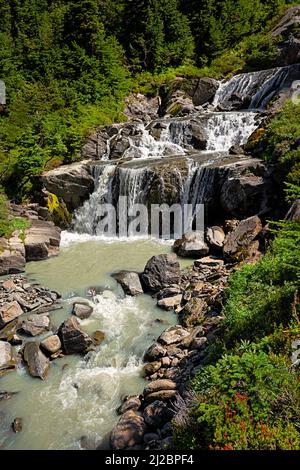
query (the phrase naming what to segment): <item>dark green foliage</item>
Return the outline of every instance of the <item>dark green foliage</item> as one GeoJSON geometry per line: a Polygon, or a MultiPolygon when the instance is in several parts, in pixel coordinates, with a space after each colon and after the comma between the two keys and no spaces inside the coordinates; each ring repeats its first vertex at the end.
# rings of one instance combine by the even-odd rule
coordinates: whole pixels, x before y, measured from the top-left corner
{"type": "Polygon", "coordinates": [[[2,20],[0,26],[0,77],[6,82],[7,96],[7,105],[4,114],[0,115],[0,176],[9,194],[20,197],[27,194],[30,189],[32,176],[40,172],[45,166],[52,167],[64,162],[68,162],[77,157],[84,137],[92,128],[99,124],[108,124],[116,120],[121,120],[122,105],[121,101],[128,92],[131,86],[124,63],[124,57],[122,49],[115,38],[107,35],[101,20],[100,9],[98,0],[87,0],[76,2],[55,0],[50,3],[44,0],[8,1],[0,0],[0,14],[2,20]]]}
{"type": "Polygon", "coordinates": [[[221,55],[224,51],[235,46],[245,37],[261,31],[267,25],[268,21],[281,11],[282,7],[289,3],[283,0],[255,0],[250,2],[247,0],[203,0],[200,2],[197,0],[181,0],[182,8],[189,18],[193,34],[196,39],[196,47],[199,63],[202,64],[214,57],[221,55]]]}
{"type": "Polygon", "coordinates": [[[144,69],[156,70],[168,66],[177,66],[183,63],[193,55],[193,39],[187,18],[180,12],[178,0],[128,0],[125,5],[124,12],[124,29],[120,39],[124,47],[131,62],[136,69],[140,67],[144,69]]]}

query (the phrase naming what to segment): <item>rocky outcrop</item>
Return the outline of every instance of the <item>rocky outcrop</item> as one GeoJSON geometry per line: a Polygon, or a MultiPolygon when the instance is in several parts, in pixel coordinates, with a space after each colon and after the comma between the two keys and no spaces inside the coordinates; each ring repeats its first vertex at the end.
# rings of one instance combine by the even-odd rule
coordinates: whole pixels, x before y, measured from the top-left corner
{"type": "Polygon", "coordinates": [[[269,212],[276,203],[276,196],[274,197],[274,191],[276,195],[276,182],[273,177],[273,172],[272,167],[269,167],[259,159],[245,159],[232,165],[227,166],[228,170],[227,177],[221,185],[220,196],[220,203],[225,214],[231,217],[242,217],[246,215],[263,214],[269,212]]]}
{"type": "MultiPolygon", "coordinates": [[[[237,260],[242,259],[249,257],[249,251],[253,245],[254,241],[258,235],[262,230],[262,223],[258,216],[253,216],[240,222],[236,228],[226,238],[223,249],[224,255],[227,257],[232,258],[237,260]]],[[[256,251],[260,247],[255,242],[254,248],[256,251]]]]}
{"type": "Polygon", "coordinates": [[[85,333],[81,329],[77,319],[73,316],[62,323],[58,330],[58,335],[61,341],[65,354],[84,353],[91,347],[92,343],[92,339],[85,333]]]}
{"type": "Polygon", "coordinates": [[[147,290],[155,292],[159,291],[162,288],[167,287],[172,284],[177,284],[180,279],[180,266],[176,254],[162,254],[164,255],[155,256],[150,259],[146,265],[144,271],[141,275],[141,280],[147,290]]]}
{"type": "Polygon", "coordinates": [[[143,294],[143,290],[140,279],[138,274],[134,272],[121,271],[121,272],[113,274],[114,279],[121,285],[126,295],[135,296],[142,294],[143,294]]]}
{"type": "Polygon", "coordinates": [[[189,114],[202,109],[201,106],[206,105],[212,102],[216,92],[220,85],[218,81],[208,77],[197,79],[185,79],[178,77],[167,90],[161,90],[162,98],[162,103],[159,112],[160,116],[171,115],[173,116],[178,115],[182,116],[186,114],[189,114]]]}
{"type": "Polygon", "coordinates": [[[300,7],[296,6],[288,9],[283,17],[277,25],[273,29],[271,33],[271,37],[275,39],[279,38],[278,50],[279,54],[279,58],[276,65],[283,66],[298,63],[300,62],[300,7]]]}
{"type": "Polygon", "coordinates": [[[34,342],[29,342],[25,344],[23,352],[24,361],[27,363],[29,372],[33,377],[37,377],[43,380],[47,378],[49,370],[49,361],[44,355],[41,351],[38,343],[34,342]]]}
{"type": "Polygon", "coordinates": [[[178,256],[182,257],[199,258],[208,254],[209,249],[204,240],[204,234],[200,232],[190,232],[185,234],[184,234],[182,238],[175,241],[173,248],[174,252],[178,254],[178,256]]]}
{"type": "Polygon", "coordinates": [[[82,205],[85,200],[89,197],[94,188],[94,180],[91,173],[91,167],[87,161],[82,161],[70,165],[66,165],[43,173],[41,177],[41,181],[46,190],[63,199],[69,210],[73,211],[82,205]]]}
{"type": "Polygon", "coordinates": [[[159,96],[151,98],[148,98],[142,94],[138,93],[129,95],[125,100],[125,108],[124,113],[130,120],[134,120],[139,119],[143,121],[148,122],[157,118],[161,100],[159,96]]]}

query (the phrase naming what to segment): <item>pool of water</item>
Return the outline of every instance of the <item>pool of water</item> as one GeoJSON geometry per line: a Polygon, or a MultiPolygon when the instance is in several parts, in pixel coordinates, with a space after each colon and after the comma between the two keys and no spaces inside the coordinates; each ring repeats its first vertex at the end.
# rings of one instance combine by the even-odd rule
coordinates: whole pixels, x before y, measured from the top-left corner
{"type": "Polygon", "coordinates": [[[149,258],[153,255],[169,252],[171,247],[151,240],[115,241],[107,241],[90,237],[79,237],[64,233],[60,256],[41,262],[27,264],[27,274],[29,279],[38,281],[43,285],[63,294],[63,309],[50,313],[51,324],[54,329],[71,314],[72,304],[77,296],[88,298],[94,305],[94,313],[90,318],[81,322],[82,328],[89,333],[99,329],[105,333],[105,340],[97,351],[89,353],[84,357],[78,355],[66,356],[52,362],[48,378],[44,381],[30,377],[23,366],[0,379],[0,390],[18,392],[12,399],[0,402],[0,449],[82,449],[87,441],[103,448],[108,448],[108,438],[111,430],[118,419],[116,410],[125,395],[140,393],[144,386],[141,359],[144,351],[167,326],[176,322],[175,314],[158,309],[150,296],[144,295],[135,298],[124,296],[122,290],[111,276],[112,272],[124,269],[141,271],[149,258]],[[23,431],[18,434],[12,433],[11,424],[15,417],[23,418],[23,431]],[[93,298],[87,294],[91,287],[100,289],[93,298]]]}

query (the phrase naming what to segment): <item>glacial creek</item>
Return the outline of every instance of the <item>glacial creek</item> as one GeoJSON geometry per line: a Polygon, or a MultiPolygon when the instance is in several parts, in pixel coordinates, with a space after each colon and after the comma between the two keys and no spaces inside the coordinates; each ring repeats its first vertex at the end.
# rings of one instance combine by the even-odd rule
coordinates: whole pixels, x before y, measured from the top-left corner
{"type": "Polygon", "coordinates": [[[1,378],[1,390],[19,392],[10,399],[1,401],[0,406],[0,449],[80,449],[90,447],[108,448],[109,433],[118,420],[117,409],[126,394],[139,394],[142,390],[145,382],[142,376],[142,359],[144,351],[166,327],[176,322],[175,314],[158,309],[150,296],[143,295],[136,298],[125,296],[120,288],[110,274],[121,269],[142,270],[150,256],[171,251],[169,246],[151,240],[129,241],[106,241],[64,233],[61,255],[39,263],[28,263],[26,273],[29,278],[63,294],[63,309],[50,313],[51,323],[54,330],[65,319],[70,315],[72,303],[77,296],[88,298],[94,305],[94,313],[89,319],[80,321],[82,327],[88,334],[101,329],[105,334],[105,339],[97,352],[88,353],[85,357],[76,355],[66,356],[52,362],[48,379],[44,381],[30,377],[23,365],[16,370],[1,378]],[[23,418],[23,431],[17,435],[12,431],[11,424],[16,417],[23,418]],[[94,297],[87,295],[90,287],[99,288],[94,297]]]}

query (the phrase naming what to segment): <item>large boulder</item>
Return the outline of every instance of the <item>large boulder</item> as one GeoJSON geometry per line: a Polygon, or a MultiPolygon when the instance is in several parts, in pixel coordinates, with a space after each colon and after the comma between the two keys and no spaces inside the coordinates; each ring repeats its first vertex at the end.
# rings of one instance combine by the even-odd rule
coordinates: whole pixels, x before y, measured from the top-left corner
{"type": "Polygon", "coordinates": [[[203,105],[209,102],[212,102],[217,91],[220,85],[220,83],[216,80],[212,78],[204,77],[205,78],[200,78],[193,93],[192,99],[195,106],[203,105]]]}
{"type": "Polygon", "coordinates": [[[182,340],[188,336],[189,336],[189,331],[185,329],[180,325],[176,325],[168,328],[159,336],[158,341],[160,343],[165,346],[165,345],[169,345],[181,342],[182,340]]]}
{"type": "Polygon", "coordinates": [[[145,387],[143,392],[144,396],[163,390],[176,390],[177,386],[175,382],[171,380],[167,379],[159,379],[161,380],[156,380],[152,382],[151,382],[145,387]]]}
{"type": "Polygon", "coordinates": [[[46,221],[33,219],[31,222],[31,226],[27,229],[26,229],[24,242],[26,255],[26,261],[37,261],[42,260],[54,255],[58,254],[60,242],[61,234],[61,230],[57,227],[56,227],[52,221],[46,221]]]}
{"type": "Polygon", "coordinates": [[[58,335],[61,341],[65,354],[82,353],[86,352],[92,344],[92,339],[86,333],[81,330],[79,323],[75,316],[71,317],[61,324],[58,331],[58,335]]]}
{"type": "Polygon", "coordinates": [[[23,351],[23,355],[24,359],[28,366],[29,372],[33,377],[38,377],[44,380],[46,379],[49,371],[49,361],[46,357],[41,351],[37,342],[33,342],[26,343],[23,351]]]}
{"type": "Polygon", "coordinates": [[[113,274],[113,276],[116,280],[122,287],[126,295],[135,296],[142,294],[143,294],[143,290],[139,276],[136,272],[121,271],[121,272],[113,274]]]}
{"type": "Polygon", "coordinates": [[[91,173],[91,168],[87,161],[81,161],[81,162],[63,166],[43,173],[41,177],[42,182],[47,191],[54,194],[59,197],[63,198],[69,210],[74,210],[81,206],[86,199],[87,199],[94,189],[94,180],[91,173]]]}
{"type": "Polygon", "coordinates": [[[25,271],[25,266],[26,262],[25,255],[25,250],[24,245],[21,240],[19,236],[20,235],[19,231],[16,231],[9,240],[2,238],[0,240],[0,276],[5,275],[13,274],[17,274],[21,273],[25,271]]]}
{"type": "Polygon", "coordinates": [[[163,255],[154,256],[148,261],[145,267],[144,271],[141,275],[142,282],[149,291],[156,292],[160,290],[173,284],[178,284],[180,280],[180,265],[177,258],[176,254],[161,254],[163,255]]]}
{"type": "Polygon", "coordinates": [[[274,193],[276,189],[274,181],[272,177],[272,168],[268,168],[266,164],[257,159],[245,159],[235,164],[230,166],[228,176],[224,181],[221,187],[220,196],[220,200],[221,206],[225,213],[231,217],[236,217],[241,218],[244,216],[254,215],[264,211],[268,211],[275,203],[274,193]]]}
{"type": "Polygon", "coordinates": [[[0,306],[0,327],[4,326],[8,323],[19,317],[19,316],[23,314],[23,311],[18,302],[14,301],[6,303],[0,306]]]}
{"type": "Polygon", "coordinates": [[[12,348],[10,344],[8,342],[0,341],[0,370],[3,369],[8,368],[11,366],[12,356],[12,348]]]}
{"type": "Polygon", "coordinates": [[[147,361],[151,362],[159,360],[161,358],[166,355],[167,351],[166,350],[161,344],[155,343],[154,343],[147,349],[144,355],[144,360],[147,361]]]}
{"type": "Polygon", "coordinates": [[[174,252],[178,254],[181,257],[199,258],[208,254],[209,250],[208,246],[205,242],[203,233],[199,232],[189,232],[184,234],[182,238],[174,242],[173,248],[174,252]]]}
{"type": "Polygon", "coordinates": [[[244,258],[248,256],[248,250],[252,243],[260,232],[262,231],[262,224],[260,218],[257,216],[253,216],[241,221],[235,229],[227,235],[223,249],[224,256],[231,258],[238,259],[244,258]]]}
{"type": "Polygon", "coordinates": [[[113,430],[110,437],[110,445],[113,450],[123,450],[127,448],[130,448],[143,442],[143,437],[145,433],[147,428],[143,418],[134,411],[133,410],[129,410],[122,415],[119,421],[113,430]]]}

